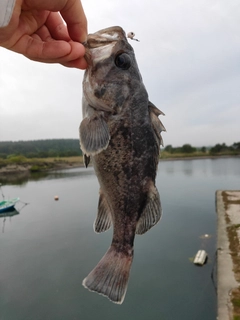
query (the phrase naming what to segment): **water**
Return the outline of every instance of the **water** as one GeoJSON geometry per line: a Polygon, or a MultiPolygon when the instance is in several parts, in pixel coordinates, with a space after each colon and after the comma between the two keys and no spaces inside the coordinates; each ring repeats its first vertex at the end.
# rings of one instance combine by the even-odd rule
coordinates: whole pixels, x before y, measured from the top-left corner
{"type": "Polygon", "coordinates": [[[160,223],[144,235],[135,237],[135,254],[127,293],[123,306],[116,305],[101,296],[84,289],[81,283],[84,277],[91,271],[110,245],[112,231],[98,235],[93,232],[92,224],[95,218],[98,199],[98,183],[92,169],[75,169],[56,172],[45,176],[32,178],[19,184],[12,183],[3,187],[5,197],[20,197],[22,201],[30,203],[17,215],[0,219],[0,320],[90,320],[94,319],[163,320],[209,320],[216,319],[215,265],[216,235],[215,190],[220,189],[240,189],[240,158],[227,159],[174,161],[160,161],[157,183],[161,196],[164,214],[160,223]],[[207,264],[203,267],[196,267],[191,260],[199,249],[205,249],[209,256],[207,264]],[[205,233],[212,236],[206,239],[202,238],[205,233]],[[59,201],[54,201],[54,195],[59,195],[59,201]]]}

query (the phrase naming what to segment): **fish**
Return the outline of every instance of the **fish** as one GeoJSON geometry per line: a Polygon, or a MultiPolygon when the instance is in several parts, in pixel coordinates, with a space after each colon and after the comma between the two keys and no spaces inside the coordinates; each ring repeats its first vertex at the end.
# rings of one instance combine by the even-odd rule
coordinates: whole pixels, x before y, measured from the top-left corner
{"type": "Polygon", "coordinates": [[[125,31],[119,26],[103,29],[88,36],[86,46],[86,58],[88,65],[83,78],[82,112],[83,116],[79,129],[80,144],[86,168],[91,160],[100,186],[97,218],[94,223],[94,229],[96,233],[106,232],[113,225],[113,233],[112,242],[107,252],[95,267],[83,281],[83,286],[91,291],[96,292],[106,297],[115,303],[122,304],[126,294],[134,250],[134,239],[136,234],[140,235],[145,233],[159,222],[162,214],[160,196],[155,184],[160,152],[160,145],[163,145],[161,131],[167,131],[158,117],[165,114],[150,102],[140,73],[132,46],[128,43],[125,31]]]}

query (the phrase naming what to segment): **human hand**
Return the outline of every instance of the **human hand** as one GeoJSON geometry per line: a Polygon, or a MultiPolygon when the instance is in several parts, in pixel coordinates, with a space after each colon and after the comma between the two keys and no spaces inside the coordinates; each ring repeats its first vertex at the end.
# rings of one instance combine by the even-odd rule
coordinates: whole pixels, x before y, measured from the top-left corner
{"type": "Polygon", "coordinates": [[[7,26],[0,29],[0,46],[4,47],[15,52],[22,54],[31,60],[48,63],[59,63],[67,67],[73,67],[81,69],[86,69],[87,63],[84,58],[85,49],[81,42],[87,41],[87,22],[80,0],[16,0],[11,20],[7,26]]]}

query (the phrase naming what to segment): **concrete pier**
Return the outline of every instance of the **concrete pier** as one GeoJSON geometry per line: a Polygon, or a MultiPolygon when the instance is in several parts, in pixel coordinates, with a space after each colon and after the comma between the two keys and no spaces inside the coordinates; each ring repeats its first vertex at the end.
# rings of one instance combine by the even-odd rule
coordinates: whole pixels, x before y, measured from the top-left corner
{"type": "Polygon", "coordinates": [[[217,268],[218,308],[217,313],[218,315],[217,320],[227,320],[240,319],[236,316],[240,316],[240,310],[239,306],[240,302],[240,263],[239,265],[240,257],[240,190],[236,191],[229,191],[216,191],[217,227],[217,248],[218,252],[217,257],[217,268]]]}

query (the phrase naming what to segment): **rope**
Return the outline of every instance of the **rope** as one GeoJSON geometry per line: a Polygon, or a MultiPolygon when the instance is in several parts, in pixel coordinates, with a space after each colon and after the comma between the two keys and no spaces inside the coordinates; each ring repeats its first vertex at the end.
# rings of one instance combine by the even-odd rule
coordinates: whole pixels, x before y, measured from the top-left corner
{"type": "Polygon", "coordinates": [[[26,203],[19,200],[19,202],[23,204],[23,206],[19,209],[16,211],[20,212],[23,208],[29,204],[30,203],[26,203]]]}

